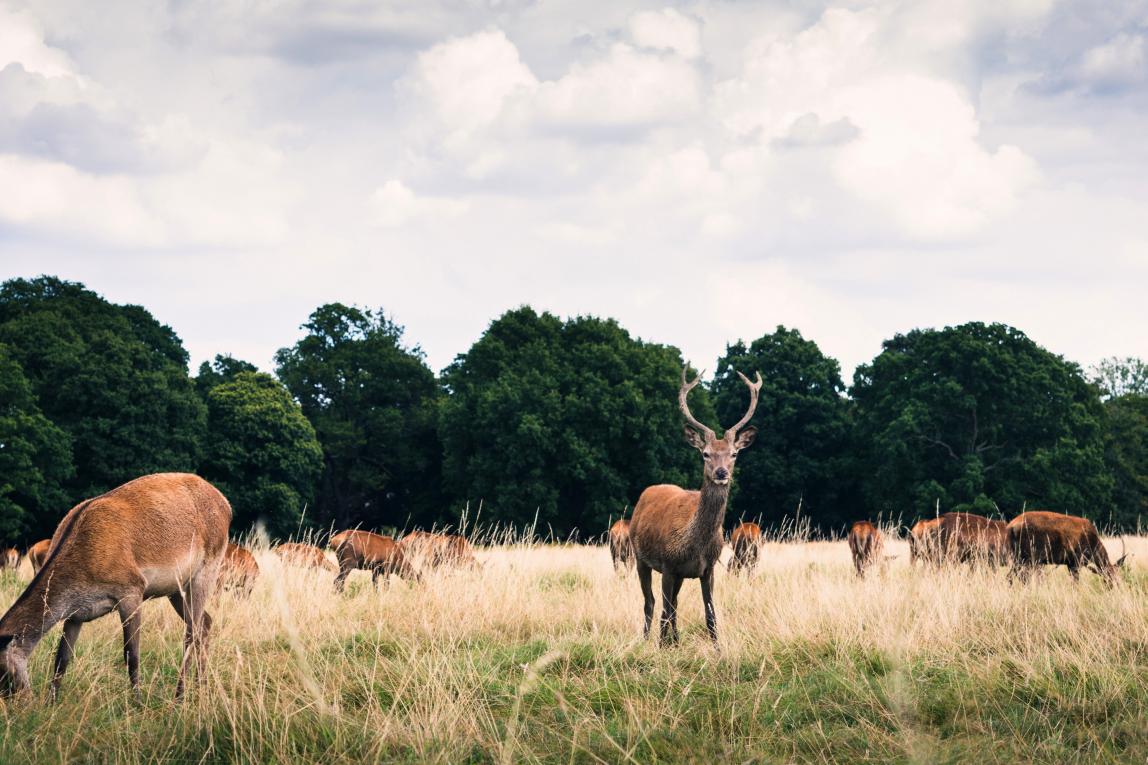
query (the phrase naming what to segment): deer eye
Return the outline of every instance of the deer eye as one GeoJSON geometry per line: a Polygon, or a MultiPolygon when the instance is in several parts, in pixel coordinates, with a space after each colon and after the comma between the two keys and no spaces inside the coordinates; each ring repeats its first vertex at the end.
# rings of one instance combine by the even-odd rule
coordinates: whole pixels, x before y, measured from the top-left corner
{"type": "Polygon", "coordinates": [[[711,453],[707,452],[703,452],[703,458],[707,460],[711,458],[711,453]]]}

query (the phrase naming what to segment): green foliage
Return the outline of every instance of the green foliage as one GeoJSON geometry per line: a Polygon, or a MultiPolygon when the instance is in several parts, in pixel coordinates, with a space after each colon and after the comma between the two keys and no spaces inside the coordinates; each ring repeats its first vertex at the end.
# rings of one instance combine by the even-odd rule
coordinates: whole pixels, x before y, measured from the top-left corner
{"type": "MultiPolygon", "coordinates": [[[[676,402],[682,361],[676,349],[635,340],[614,321],[581,316],[564,322],[550,314],[522,307],[497,318],[467,353],[459,357],[442,375],[450,395],[444,403],[440,425],[444,448],[444,480],[457,501],[484,501],[483,519],[524,525],[538,518],[540,529],[565,534],[576,528],[591,534],[604,529],[610,516],[617,517],[648,485],[667,482],[690,486],[700,482],[700,458],[683,442],[681,419],[676,402]]],[[[713,411],[703,390],[691,395],[691,407],[698,418],[713,421],[713,411]]]]}
{"type": "Polygon", "coordinates": [[[1141,518],[1148,515],[1148,395],[1126,394],[1105,401],[1105,438],[1106,460],[1115,482],[1113,497],[1115,509],[1113,519],[1120,527],[1128,529],[1142,527],[1141,518]]]}
{"type": "Polygon", "coordinates": [[[1011,516],[1027,504],[1109,521],[1112,482],[1105,468],[1101,426],[1103,414],[1095,389],[1085,380],[1077,366],[1041,348],[1016,329],[998,324],[971,323],[942,330],[915,330],[885,342],[881,355],[856,371],[852,393],[858,409],[857,438],[864,450],[861,475],[871,514],[931,515],[938,499],[942,510],[981,510],[992,506],[1011,516]]]}
{"type": "Polygon", "coordinates": [[[37,535],[48,535],[41,519],[52,517],[67,505],[67,497],[61,487],[73,472],[70,441],[67,435],[43,416],[36,404],[31,386],[5,346],[0,344],[0,540],[8,544],[37,535]]]}
{"type": "Polygon", "coordinates": [[[240,371],[229,381],[218,383],[207,391],[208,429],[201,472],[227,496],[233,507],[233,532],[243,532],[257,520],[263,519],[270,535],[282,538],[297,532],[304,504],[311,500],[322,465],[322,451],[313,428],[287,390],[278,380],[264,373],[240,371]]]}
{"type": "Polygon", "coordinates": [[[69,499],[44,521],[49,530],[74,501],[103,492],[139,475],[159,471],[196,469],[205,420],[205,407],[196,394],[186,369],[187,355],[174,331],[158,323],[143,307],[113,305],[81,285],[46,276],[30,280],[16,279],[0,284],[0,341],[9,347],[12,358],[20,365],[43,415],[71,437],[75,474],[62,485],[69,499]]]}
{"type": "Polygon", "coordinates": [[[426,366],[421,350],[403,345],[403,329],[381,313],[335,303],[319,307],[303,327],[308,334],[293,346],[277,352],[278,375],[299,403],[316,431],[323,450],[324,464],[318,500],[317,521],[343,528],[361,523],[370,528],[434,522],[441,510],[440,481],[441,450],[435,428],[439,392],[433,372],[426,366]]]}
{"type": "Polygon", "coordinates": [[[856,510],[848,493],[853,483],[848,451],[850,430],[849,409],[837,361],[824,355],[813,341],[804,339],[798,331],[779,326],[776,331],[752,342],[748,347],[740,341],[729,346],[719,362],[712,389],[719,420],[725,427],[736,423],[748,408],[749,391],[736,373],[740,371],[752,380],[759,371],[763,381],[758,406],[751,423],[759,430],[754,445],[738,456],[729,518],[761,519],[765,524],[778,525],[786,515],[793,516],[800,501],[802,512],[823,528],[842,525],[856,510]]]}
{"type": "Polygon", "coordinates": [[[217,354],[212,362],[203,362],[200,366],[195,381],[196,389],[202,397],[206,397],[209,391],[217,385],[234,380],[239,373],[250,372],[258,372],[258,368],[250,363],[227,355],[217,354]]]}
{"type": "Polygon", "coordinates": [[[1130,395],[1148,396],[1148,364],[1136,357],[1111,357],[1102,360],[1092,368],[1093,381],[1101,390],[1102,397],[1106,399],[1130,395]]]}

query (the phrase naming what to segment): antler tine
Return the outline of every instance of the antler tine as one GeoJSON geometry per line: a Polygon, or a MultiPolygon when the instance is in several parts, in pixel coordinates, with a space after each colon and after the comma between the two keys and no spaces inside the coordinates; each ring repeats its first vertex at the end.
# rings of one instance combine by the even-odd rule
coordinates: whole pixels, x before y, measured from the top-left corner
{"type": "Polygon", "coordinates": [[[692,382],[687,382],[686,374],[687,368],[685,365],[682,370],[682,379],[679,394],[679,405],[681,410],[687,421],[687,423],[706,435],[709,440],[716,437],[713,430],[696,420],[690,411],[688,406],[687,399],[689,393],[699,382],[704,371],[698,374],[692,382]]]}
{"type": "Polygon", "coordinates": [[[727,430],[727,436],[734,435],[744,427],[752,418],[756,408],[758,401],[759,392],[763,383],[760,372],[756,372],[756,381],[752,382],[742,373],[738,370],[737,374],[750,390],[750,402],[746,413],[740,421],[735,425],[727,430]]]}

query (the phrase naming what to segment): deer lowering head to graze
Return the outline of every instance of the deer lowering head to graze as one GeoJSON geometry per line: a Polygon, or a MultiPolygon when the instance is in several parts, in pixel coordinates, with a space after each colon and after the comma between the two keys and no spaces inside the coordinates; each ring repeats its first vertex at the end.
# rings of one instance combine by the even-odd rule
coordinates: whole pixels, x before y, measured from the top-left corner
{"type": "Polygon", "coordinates": [[[1126,552],[1113,565],[1093,523],[1084,518],[1043,511],[1030,511],[1021,514],[1007,525],[1008,542],[1013,563],[1009,578],[1018,577],[1024,582],[1035,567],[1042,565],[1065,565],[1074,579],[1079,581],[1079,568],[1084,567],[1092,568],[1110,586],[1115,582],[1118,568],[1122,567],[1127,557],[1126,552]]]}
{"type": "Polygon", "coordinates": [[[409,533],[399,541],[406,563],[421,569],[432,569],[444,567],[478,568],[480,565],[466,539],[460,535],[428,532],[417,530],[409,533]]]}
{"type": "Polygon", "coordinates": [[[678,595],[684,578],[699,578],[707,627],[711,639],[717,640],[716,615],[712,599],[713,571],[723,549],[722,527],[737,453],[753,442],[757,430],[748,424],[756,408],[762,381],[759,372],[754,383],[738,371],[739,376],[749,388],[749,404],[745,415],[719,439],[713,430],[696,420],[690,412],[687,401],[688,393],[699,383],[700,375],[689,383],[684,368],[678,397],[680,409],[686,420],[685,435],[687,442],[701,453],[703,461],[703,480],[700,492],[666,484],[647,487],[640,496],[630,523],[630,536],[644,600],[644,634],[648,635],[654,609],[651,571],[661,572],[663,607],[661,622],[661,640],[663,644],[679,640],[676,621],[678,595]]]}
{"type": "Polygon", "coordinates": [[[14,548],[0,548],[0,569],[4,569],[15,570],[18,566],[21,555],[18,549],[14,548]]]}
{"type": "Polygon", "coordinates": [[[336,591],[342,592],[346,578],[355,569],[369,570],[372,575],[372,584],[377,588],[379,578],[383,577],[385,585],[387,576],[393,573],[403,578],[417,581],[420,577],[406,559],[401,545],[391,538],[365,531],[355,530],[341,533],[332,538],[332,544],[337,544],[336,553],[339,563],[339,573],[334,582],[336,591]]]}
{"type": "Polygon", "coordinates": [[[260,573],[258,564],[253,554],[247,548],[228,542],[219,580],[220,588],[224,590],[233,590],[244,596],[249,596],[260,573]]]}
{"type": "Polygon", "coordinates": [[[1007,522],[989,519],[975,514],[955,512],[943,513],[939,518],[937,537],[940,559],[947,561],[1003,565],[1009,561],[1007,530],[1007,522]]]}
{"type": "Polygon", "coordinates": [[[620,519],[611,525],[608,535],[609,548],[614,568],[616,573],[626,573],[633,567],[635,562],[633,549],[630,537],[630,521],[626,519],[620,519]]]}
{"type": "Polygon", "coordinates": [[[925,563],[934,564],[939,563],[939,534],[940,518],[935,518],[918,520],[908,532],[908,540],[910,548],[910,565],[914,565],[919,560],[925,563]]]}
{"type": "Polygon", "coordinates": [[[854,522],[848,534],[848,542],[857,576],[863,577],[868,569],[884,560],[882,535],[877,527],[867,520],[854,522]]]}
{"type": "Polygon", "coordinates": [[[52,539],[44,539],[32,545],[28,550],[26,554],[31,565],[34,575],[42,567],[48,556],[52,539]]]}
{"type": "Polygon", "coordinates": [[[751,522],[743,522],[730,534],[730,543],[733,553],[729,566],[730,572],[735,574],[743,572],[751,573],[757,562],[762,542],[762,533],[758,524],[751,522]]]}
{"type": "Polygon", "coordinates": [[[327,558],[323,550],[312,545],[302,543],[288,542],[277,545],[273,550],[283,561],[292,565],[308,568],[320,568],[334,573],[338,571],[338,567],[327,558]]]}
{"type": "Polygon", "coordinates": [[[185,648],[176,689],[177,697],[182,695],[188,662],[193,654],[201,677],[205,667],[207,639],[212,620],[203,607],[214,590],[226,547],[231,514],[230,504],[217,489],[193,474],[168,473],[143,476],[100,496],[80,503],[63,518],[52,539],[50,555],[23,593],[0,620],[0,676],[12,690],[29,689],[27,657],[50,628],[63,620],[63,633],[56,656],[53,689],[55,695],[69,663],[82,625],[116,609],[123,623],[124,651],[131,685],[139,693],[138,667],[142,601],[166,596],[186,624],[185,648]]]}

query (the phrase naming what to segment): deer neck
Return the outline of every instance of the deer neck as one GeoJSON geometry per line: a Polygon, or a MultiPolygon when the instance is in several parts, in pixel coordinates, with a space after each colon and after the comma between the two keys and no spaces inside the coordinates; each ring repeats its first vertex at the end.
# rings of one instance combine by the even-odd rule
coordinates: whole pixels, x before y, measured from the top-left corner
{"type": "Polygon", "coordinates": [[[27,654],[31,652],[46,633],[57,623],[66,617],[73,609],[62,582],[53,587],[51,569],[42,569],[16,601],[0,619],[0,636],[12,636],[11,644],[27,654]]]}
{"type": "Polygon", "coordinates": [[[730,484],[717,484],[710,481],[704,481],[700,493],[698,506],[689,528],[689,535],[696,539],[708,539],[719,533],[723,523],[729,494],[730,484]]]}

